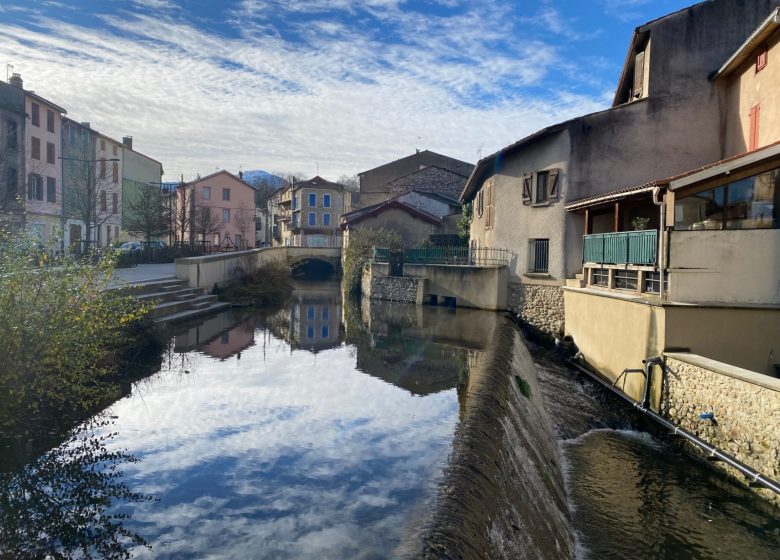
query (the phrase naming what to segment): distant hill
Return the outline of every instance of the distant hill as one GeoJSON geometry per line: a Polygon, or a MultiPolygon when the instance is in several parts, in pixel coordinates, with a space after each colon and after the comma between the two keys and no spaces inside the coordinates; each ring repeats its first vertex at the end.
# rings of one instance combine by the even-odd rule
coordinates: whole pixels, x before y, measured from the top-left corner
{"type": "Polygon", "coordinates": [[[276,190],[284,186],[285,182],[282,178],[269,172],[262,170],[251,170],[243,172],[243,179],[247,182],[255,186],[258,186],[266,184],[276,190]]]}

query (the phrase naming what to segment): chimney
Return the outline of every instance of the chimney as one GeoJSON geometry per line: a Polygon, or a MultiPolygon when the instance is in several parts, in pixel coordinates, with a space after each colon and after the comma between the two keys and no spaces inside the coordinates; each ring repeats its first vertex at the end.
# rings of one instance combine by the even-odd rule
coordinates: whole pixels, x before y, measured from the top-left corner
{"type": "Polygon", "coordinates": [[[131,136],[123,136],[122,141],[123,145],[129,149],[133,150],[133,137],[131,136]]]}
{"type": "Polygon", "coordinates": [[[243,179],[243,171],[239,171],[238,175],[240,179],[244,180],[243,179]]]}
{"type": "Polygon", "coordinates": [[[8,78],[8,83],[11,85],[20,89],[23,89],[23,81],[20,74],[18,73],[13,73],[9,79],[8,78]]]}
{"type": "Polygon", "coordinates": [[[81,122],[80,125],[88,129],[92,129],[91,128],[90,122],[81,122]]]}

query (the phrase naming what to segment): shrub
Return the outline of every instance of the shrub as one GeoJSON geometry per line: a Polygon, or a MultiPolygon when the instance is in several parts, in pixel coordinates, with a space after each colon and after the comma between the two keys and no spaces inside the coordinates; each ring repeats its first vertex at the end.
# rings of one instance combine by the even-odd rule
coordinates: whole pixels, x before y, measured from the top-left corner
{"type": "Polygon", "coordinates": [[[349,243],[344,252],[343,265],[343,281],[346,292],[359,292],[362,272],[372,259],[374,247],[387,248],[393,250],[399,250],[403,248],[403,242],[399,233],[385,228],[370,228],[351,231],[349,235],[349,243]]]}
{"type": "Polygon", "coordinates": [[[237,268],[235,272],[235,283],[230,286],[219,288],[215,285],[215,292],[221,301],[228,301],[239,305],[250,306],[279,306],[286,302],[292,292],[292,287],[290,281],[290,270],[284,265],[280,263],[269,263],[250,272],[250,267],[237,268]]]}

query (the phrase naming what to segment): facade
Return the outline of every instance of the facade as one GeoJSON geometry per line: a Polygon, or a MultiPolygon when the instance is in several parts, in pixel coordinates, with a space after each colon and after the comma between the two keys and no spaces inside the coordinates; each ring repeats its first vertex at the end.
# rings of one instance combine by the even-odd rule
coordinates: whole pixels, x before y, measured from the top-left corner
{"type": "Polygon", "coordinates": [[[21,78],[16,74],[6,83],[0,81],[0,227],[7,226],[18,229],[24,226],[24,207],[18,200],[25,197],[26,173],[25,168],[26,160],[25,155],[26,151],[24,142],[26,125],[25,96],[21,83],[21,78]]]}
{"type": "MultiPolygon", "coordinates": [[[[123,224],[127,222],[129,208],[138,197],[144,188],[160,188],[162,176],[164,171],[161,163],[133,149],[133,137],[126,136],[122,138],[121,153],[121,171],[122,183],[120,196],[122,201],[120,209],[123,224]]],[[[132,235],[127,236],[131,239],[141,241],[145,240],[132,235]]]]}
{"type": "Polygon", "coordinates": [[[390,199],[384,202],[363,208],[343,215],[341,219],[341,227],[344,232],[344,245],[347,246],[350,232],[367,228],[383,228],[392,230],[400,234],[405,245],[412,246],[430,243],[437,245],[455,245],[458,241],[458,225],[462,212],[461,206],[456,200],[439,195],[410,191],[390,199]]]}
{"type": "Polygon", "coordinates": [[[213,250],[226,250],[255,248],[255,187],[247,183],[237,176],[227,171],[223,170],[210,175],[179,186],[179,200],[189,200],[192,207],[192,216],[189,235],[185,241],[193,239],[203,243],[213,250]]]}
{"type": "MultiPolygon", "coordinates": [[[[61,151],[61,132],[62,120],[66,110],[29,90],[25,90],[25,107],[28,120],[25,127],[24,137],[25,153],[25,169],[27,174],[26,219],[26,227],[44,242],[51,241],[58,238],[61,227],[62,207],[62,182],[61,151]]],[[[18,87],[22,87],[22,80],[17,76],[18,87]]]]}
{"type": "Polygon", "coordinates": [[[341,216],[351,204],[351,193],[340,184],[327,181],[319,176],[309,180],[294,183],[278,191],[278,205],[279,219],[278,240],[280,245],[314,247],[341,246],[342,240],[340,225],[341,216]]]}
{"type": "MultiPolygon", "coordinates": [[[[481,160],[469,178],[460,200],[473,203],[471,241],[474,247],[504,247],[516,254],[510,264],[509,305],[525,322],[549,334],[559,335],[563,326],[563,285],[581,269],[583,215],[565,212],[565,203],[635,185],[641,185],[659,177],[668,177],[722,158],[727,146],[720,131],[725,88],[710,78],[769,14],[773,2],[758,0],[739,2],[716,0],[696,5],[648,23],[635,29],[612,108],[543,129],[481,160]]],[[[628,207],[624,215],[611,218],[625,224],[643,216],[628,207]]]]}
{"type": "Polygon", "coordinates": [[[459,195],[474,166],[466,162],[427,150],[423,150],[411,155],[358,174],[360,182],[360,206],[365,207],[380,203],[409,190],[432,192],[453,196],[459,195]]]}

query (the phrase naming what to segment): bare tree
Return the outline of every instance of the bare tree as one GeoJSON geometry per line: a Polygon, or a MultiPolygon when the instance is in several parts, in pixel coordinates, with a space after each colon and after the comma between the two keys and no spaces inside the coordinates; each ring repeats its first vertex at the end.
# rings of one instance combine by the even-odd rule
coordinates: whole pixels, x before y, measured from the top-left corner
{"type": "Polygon", "coordinates": [[[171,221],[173,230],[177,241],[183,243],[185,239],[191,231],[192,221],[194,210],[194,203],[193,188],[188,188],[181,184],[176,189],[175,196],[171,210],[171,221]]]}
{"type": "Polygon", "coordinates": [[[137,196],[127,201],[125,227],[131,233],[142,236],[146,242],[150,242],[152,238],[165,234],[167,230],[165,207],[161,190],[157,185],[147,185],[142,188],[137,196]]]}
{"type": "Polygon", "coordinates": [[[219,232],[221,228],[222,220],[221,216],[217,215],[216,209],[203,204],[198,195],[193,196],[193,209],[191,221],[191,226],[192,230],[198,237],[201,241],[205,242],[209,236],[219,232]]]}
{"type": "Polygon", "coordinates": [[[241,233],[241,240],[245,242],[250,232],[254,233],[252,227],[254,223],[254,210],[249,208],[242,202],[236,212],[233,222],[241,233]]]}
{"type": "Polygon", "coordinates": [[[359,192],[360,184],[358,175],[349,175],[343,174],[338,178],[336,182],[344,186],[348,191],[353,192],[359,192]]]}

